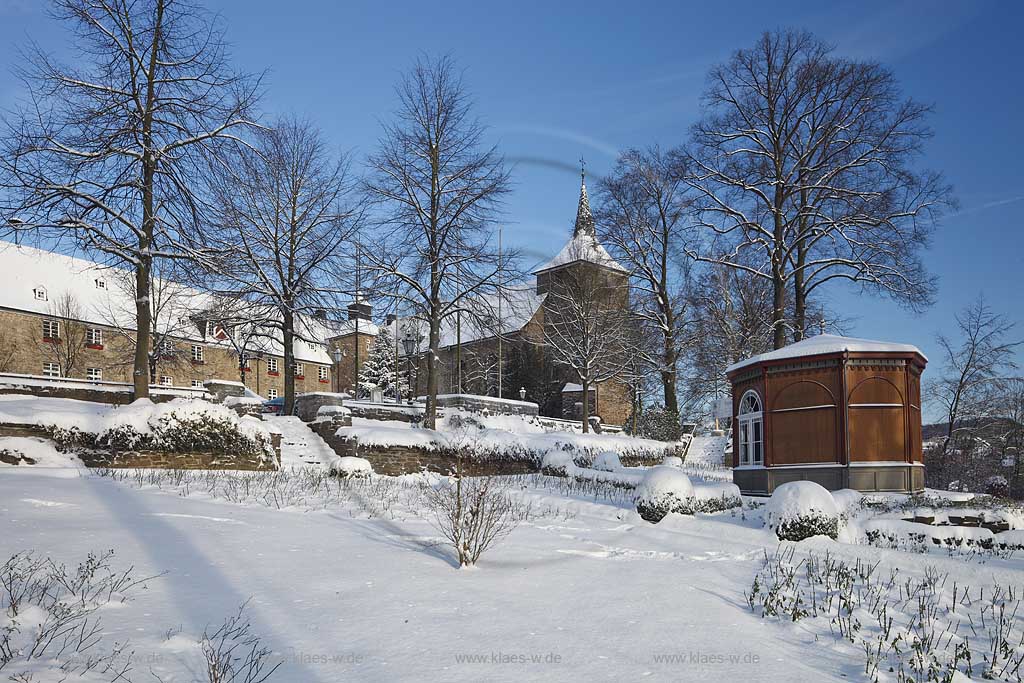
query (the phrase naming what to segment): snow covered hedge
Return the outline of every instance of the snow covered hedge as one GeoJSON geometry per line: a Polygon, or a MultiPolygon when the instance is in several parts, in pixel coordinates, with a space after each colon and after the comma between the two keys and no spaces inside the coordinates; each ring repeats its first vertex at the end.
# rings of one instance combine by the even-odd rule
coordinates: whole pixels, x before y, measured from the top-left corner
{"type": "Polygon", "coordinates": [[[257,419],[241,418],[231,409],[200,400],[178,399],[167,403],[155,404],[147,399],[139,399],[131,404],[112,411],[87,430],[77,426],[47,425],[46,429],[53,440],[62,450],[95,449],[122,451],[202,452],[232,456],[274,458],[274,453],[269,432],[257,419]]]}
{"type": "Polygon", "coordinates": [[[839,531],[839,513],[836,503],[828,490],[818,484],[808,481],[795,481],[786,483],[776,488],[767,505],[765,516],[766,523],[776,534],[780,540],[800,541],[814,536],[823,535],[836,539],[839,531]]]}

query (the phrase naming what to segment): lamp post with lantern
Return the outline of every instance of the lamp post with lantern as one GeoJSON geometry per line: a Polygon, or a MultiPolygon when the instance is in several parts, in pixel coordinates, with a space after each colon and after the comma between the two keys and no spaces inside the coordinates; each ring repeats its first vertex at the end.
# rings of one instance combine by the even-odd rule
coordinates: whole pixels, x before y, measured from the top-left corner
{"type": "Polygon", "coordinates": [[[409,393],[408,404],[412,406],[413,400],[413,395],[411,363],[412,355],[415,349],[416,341],[411,330],[407,329],[402,339],[402,343],[406,354],[407,376],[409,393]]]}
{"type": "Polygon", "coordinates": [[[343,356],[342,350],[337,346],[335,346],[332,352],[333,361],[335,365],[332,371],[336,393],[340,393],[341,389],[340,384],[341,379],[340,376],[340,363],[343,356]]]}

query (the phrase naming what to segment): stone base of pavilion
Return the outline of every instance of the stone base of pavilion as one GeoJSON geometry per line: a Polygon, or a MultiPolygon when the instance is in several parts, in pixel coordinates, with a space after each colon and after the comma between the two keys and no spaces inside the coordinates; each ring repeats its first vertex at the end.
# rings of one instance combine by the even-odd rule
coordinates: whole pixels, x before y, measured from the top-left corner
{"type": "Polygon", "coordinates": [[[915,493],[924,491],[925,472],[923,463],[898,463],[857,463],[853,465],[832,464],[772,467],[740,467],[733,470],[733,482],[747,495],[770,495],[778,487],[788,482],[805,480],[817,483],[830,490],[850,488],[865,492],[888,492],[915,493]]]}

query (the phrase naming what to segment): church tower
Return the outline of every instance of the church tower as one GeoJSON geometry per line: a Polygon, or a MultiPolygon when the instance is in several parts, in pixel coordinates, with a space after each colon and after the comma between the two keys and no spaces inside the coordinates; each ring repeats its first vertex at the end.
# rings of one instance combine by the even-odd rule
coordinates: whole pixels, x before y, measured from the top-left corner
{"type": "Polygon", "coordinates": [[[581,170],[581,186],[576,217],[572,236],[556,256],[533,272],[536,277],[538,295],[545,293],[562,277],[573,270],[580,269],[601,273],[608,279],[611,286],[628,291],[628,271],[614,260],[598,240],[596,233],[596,224],[590,207],[585,178],[585,172],[581,170]]]}

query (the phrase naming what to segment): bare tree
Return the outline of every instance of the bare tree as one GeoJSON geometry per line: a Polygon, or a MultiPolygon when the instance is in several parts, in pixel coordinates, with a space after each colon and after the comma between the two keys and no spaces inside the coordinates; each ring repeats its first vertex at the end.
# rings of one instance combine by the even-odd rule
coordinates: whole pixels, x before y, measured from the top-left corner
{"type": "Polygon", "coordinates": [[[601,241],[609,247],[617,260],[632,272],[636,318],[657,331],[660,341],[653,353],[643,353],[646,349],[640,346],[641,358],[660,375],[665,409],[678,414],[677,386],[680,356],[684,346],[687,311],[684,284],[691,261],[684,253],[685,232],[692,199],[687,182],[685,155],[679,150],[662,151],[658,146],[644,151],[630,150],[621,155],[614,170],[600,185],[597,224],[601,232],[601,241]]]}
{"type": "Polygon", "coordinates": [[[81,307],[77,298],[71,292],[63,292],[47,306],[47,320],[57,324],[56,335],[44,336],[42,344],[46,355],[57,363],[62,377],[71,377],[77,371],[86,341],[87,326],[82,322],[83,317],[81,307]]]}
{"type": "MultiPolygon", "coordinates": [[[[582,426],[584,433],[589,432],[589,391],[596,384],[607,381],[622,374],[629,358],[629,333],[633,319],[628,310],[628,285],[625,277],[596,266],[576,264],[560,271],[552,276],[543,305],[543,343],[555,363],[566,368],[581,383],[583,399],[582,426]]],[[[565,260],[570,263],[584,259],[584,254],[570,256],[565,260]]]]}
{"type": "Polygon", "coordinates": [[[469,96],[451,58],[443,57],[436,59],[420,58],[397,86],[399,106],[394,122],[386,124],[377,152],[368,160],[373,175],[365,187],[372,201],[378,206],[383,229],[379,248],[368,251],[367,262],[387,290],[402,298],[410,314],[423,321],[428,331],[425,427],[435,428],[439,375],[438,362],[443,321],[464,308],[469,298],[496,291],[508,278],[517,255],[513,250],[502,255],[491,236],[500,198],[508,189],[509,176],[495,148],[483,148],[484,127],[472,117],[469,96]]]}
{"type": "MultiPolygon", "coordinates": [[[[946,459],[956,452],[964,456],[971,452],[977,436],[988,433],[991,422],[1002,418],[1000,406],[1005,397],[1004,385],[1010,372],[1017,367],[1014,359],[1015,349],[1024,342],[1008,340],[1016,325],[1011,320],[992,311],[980,295],[975,302],[958,313],[955,318],[960,339],[954,340],[942,334],[937,336],[937,342],[942,351],[944,364],[943,374],[932,386],[929,392],[932,400],[942,411],[946,420],[946,437],[939,450],[940,467],[949,469],[951,464],[946,459]]],[[[968,462],[960,462],[956,469],[968,470],[968,462]]]]}
{"type": "Polygon", "coordinates": [[[54,18],[70,26],[78,56],[73,64],[62,65],[32,45],[19,72],[28,90],[28,102],[4,121],[4,138],[0,152],[0,188],[7,190],[0,211],[1,225],[36,231],[44,238],[71,243],[132,271],[136,280],[134,391],[136,398],[149,396],[151,308],[149,300],[153,264],[162,259],[187,258],[194,250],[201,225],[198,196],[197,159],[252,122],[250,112],[259,83],[228,68],[220,23],[189,0],[54,0],[54,18]]]}
{"type": "Polygon", "coordinates": [[[259,131],[251,145],[236,144],[229,155],[220,156],[212,171],[217,217],[209,242],[218,255],[208,262],[218,293],[244,305],[245,316],[252,320],[264,320],[283,346],[285,378],[284,411],[291,415],[295,398],[295,340],[315,342],[309,322],[321,311],[338,309],[338,297],[344,293],[341,268],[346,257],[351,258],[361,210],[351,191],[348,158],[330,154],[321,132],[309,123],[287,118],[270,129],[259,131]]]}
{"type": "MultiPolygon", "coordinates": [[[[150,271],[148,303],[150,309],[148,342],[150,350],[147,355],[149,384],[157,384],[160,375],[189,368],[191,358],[188,351],[178,342],[185,338],[194,338],[205,333],[202,322],[196,316],[207,304],[207,297],[178,281],[185,275],[175,270],[175,261],[163,260],[154,263],[150,271]]],[[[114,329],[123,342],[127,354],[123,357],[115,357],[114,364],[120,367],[133,368],[138,337],[134,324],[136,320],[137,280],[134,272],[114,269],[112,296],[108,297],[99,314],[106,325],[114,329]]]]}
{"type": "Polygon", "coordinates": [[[951,190],[940,174],[912,168],[931,132],[925,123],[930,108],[903,96],[892,72],[878,64],[834,57],[831,48],[804,31],[765,33],[753,48],[737,51],[728,62],[711,70],[704,100],[708,113],[693,129],[692,185],[698,192],[700,222],[732,250],[725,258],[692,252],[699,258],[729,265],[770,281],[773,288],[773,346],[778,349],[786,343],[786,289],[793,291],[793,337],[799,341],[806,333],[805,302],[818,287],[842,279],[872,291],[883,293],[916,311],[930,304],[934,285],[919,256],[944,209],[952,204],[951,190]]]}

